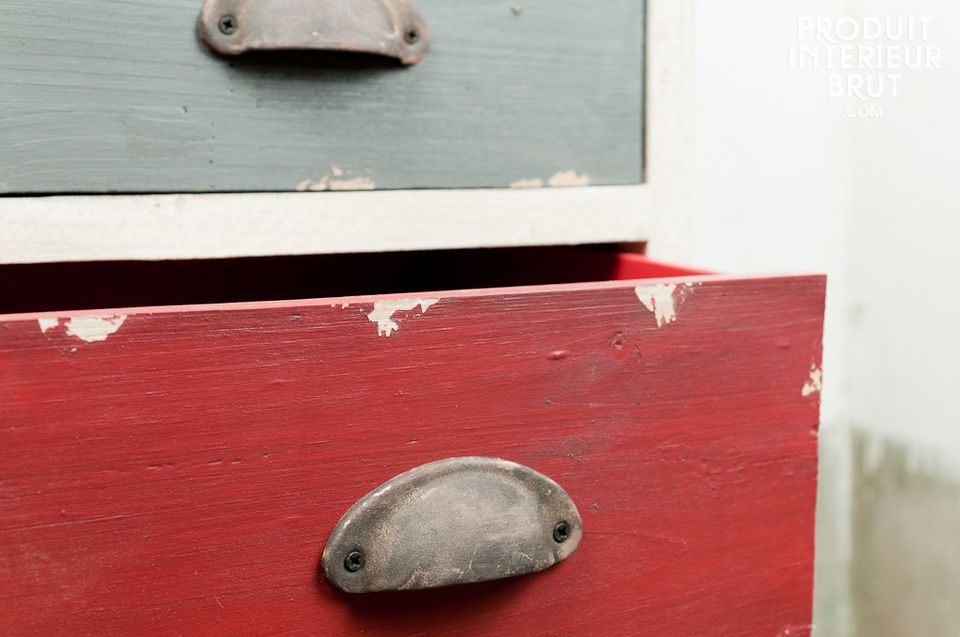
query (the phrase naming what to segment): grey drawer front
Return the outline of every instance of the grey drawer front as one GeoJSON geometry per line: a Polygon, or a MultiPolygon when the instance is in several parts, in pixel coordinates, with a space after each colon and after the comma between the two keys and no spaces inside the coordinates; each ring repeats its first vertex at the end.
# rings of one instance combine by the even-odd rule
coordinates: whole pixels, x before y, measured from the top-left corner
{"type": "Polygon", "coordinates": [[[642,175],[643,0],[417,0],[434,38],[431,50],[420,63],[410,68],[343,55],[284,55],[226,60],[210,54],[196,36],[196,23],[203,0],[7,0],[0,16],[0,183],[1,193],[272,191],[319,189],[502,187],[517,183],[592,184],[636,184],[642,175]]]}

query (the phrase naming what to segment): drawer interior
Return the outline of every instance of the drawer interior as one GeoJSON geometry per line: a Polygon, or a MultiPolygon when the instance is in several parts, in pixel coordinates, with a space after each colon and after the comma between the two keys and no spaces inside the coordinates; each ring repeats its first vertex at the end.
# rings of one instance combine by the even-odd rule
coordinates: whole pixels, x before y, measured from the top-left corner
{"type": "Polygon", "coordinates": [[[7,265],[0,268],[0,314],[106,308],[262,301],[502,287],[625,280],[703,274],[703,271],[656,262],[637,252],[625,252],[614,246],[555,246],[545,247],[431,251],[202,260],[62,263],[7,265]]]}

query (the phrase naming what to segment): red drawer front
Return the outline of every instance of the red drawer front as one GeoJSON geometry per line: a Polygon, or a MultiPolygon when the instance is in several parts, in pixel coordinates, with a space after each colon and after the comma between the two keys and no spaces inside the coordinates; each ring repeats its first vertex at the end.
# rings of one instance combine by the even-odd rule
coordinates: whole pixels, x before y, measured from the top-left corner
{"type": "Polygon", "coordinates": [[[682,278],[417,294],[422,303],[384,303],[385,297],[112,311],[59,316],[0,316],[0,633],[37,635],[126,634],[650,635],[800,636],[810,633],[823,285],[823,277],[739,278],[689,275],[682,278]],[[336,592],[317,570],[325,539],[343,512],[370,488],[415,465],[460,454],[500,457],[528,465],[561,483],[583,516],[584,542],[571,558],[540,574],[476,585],[416,592],[349,595],[336,592]]]}

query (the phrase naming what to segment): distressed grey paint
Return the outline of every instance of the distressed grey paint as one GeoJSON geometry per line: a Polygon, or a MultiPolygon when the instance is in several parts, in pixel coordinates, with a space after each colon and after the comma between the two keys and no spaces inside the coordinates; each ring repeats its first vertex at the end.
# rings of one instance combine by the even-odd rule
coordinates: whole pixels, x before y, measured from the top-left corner
{"type": "Polygon", "coordinates": [[[502,187],[520,179],[547,178],[559,171],[575,170],[595,184],[637,183],[642,173],[643,0],[512,0],[417,0],[434,38],[429,54],[411,68],[348,56],[279,55],[269,59],[222,59],[210,54],[196,36],[196,22],[203,0],[14,0],[4,3],[0,23],[0,193],[271,191],[293,190],[307,179],[318,181],[338,167],[342,179],[365,177],[381,188],[502,187]]]}

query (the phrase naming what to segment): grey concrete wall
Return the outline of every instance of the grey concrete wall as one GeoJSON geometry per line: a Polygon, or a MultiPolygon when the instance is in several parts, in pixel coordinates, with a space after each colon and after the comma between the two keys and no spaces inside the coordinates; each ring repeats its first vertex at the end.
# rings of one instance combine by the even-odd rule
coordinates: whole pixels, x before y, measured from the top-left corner
{"type": "Polygon", "coordinates": [[[850,567],[850,586],[853,623],[857,635],[877,637],[953,637],[960,634],[960,485],[935,452],[890,441],[862,431],[854,431],[853,443],[852,553],[850,567]]]}
{"type": "Polygon", "coordinates": [[[960,484],[955,467],[940,449],[899,442],[864,429],[854,428],[847,437],[831,433],[821,439],[821,484],[819,493],[815,601],[815,634],[819,637],[953,637],[960,634],[960,484]]]}

